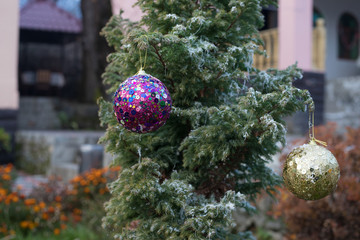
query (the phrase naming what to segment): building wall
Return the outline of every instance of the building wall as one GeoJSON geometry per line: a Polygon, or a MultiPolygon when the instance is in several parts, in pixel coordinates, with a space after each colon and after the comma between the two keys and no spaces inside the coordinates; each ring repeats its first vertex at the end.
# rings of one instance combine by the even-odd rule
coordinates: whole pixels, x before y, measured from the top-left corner
{"type": "Polygon", "coordinates": [[[360,74],[360,68],[357,63],[357,61],[340,59],[338,57],[338,22],[340,17],[343,13],[348,12],[355,16],[360,24],[360,0],[314,0],[314,6],[324,15],[326,27],[327,34],[326,65],[326,78],[329,80],[335,79],[341,77],[351,76],[355,76],[360,74]]]}
{"type": "Polygon", "coordinates": [[[278,14],[279,44],[279,68],[284,69],[291,65],[295,64],[296,61],[299,67],[306,71],[311,70],[312,68],[312,17],[312,10],[313,0],[278,0],[279,7],[278,14]]]}
{"type": "Polygon", "coordinates": [[[18,100],[17,73],[18,50],[19,8],[19,4],[18,0],[0,0],[0,34],[1,32],[0,44],[0,109],[18,109],[18,100]]]}
{"type": "Polygon", "coordinates": [[[125,18],[127,18],[133,21],[139,21],[141,18],[142,14],[141,10],[138,6],[134,6],[134,5],[136,2],[136,0],[112,0],[113,14],[119,14],[120,10],[122,10],[124,11],[123,16],[125,18]]]}
{"type": "Polygon", "coordinates": [[[346,60],[338,58],[338,23],[341,15],[346,12],[350,13],[357,18],[359,25],[360,23],[360,1],[356,0],[344,0],[340,1],[334,0],[314,0],[314,6],[324,15],[327,34],[326,65],[325,78],[326,76],[325,93],[325,113],[324,117],[327,122],[335,122],[338,124],[340,133],[344,131],[346,126],[356,127],[360,127],[360,109],[359,105],[360,87],[360,69],[359,60],[346,60]]]}

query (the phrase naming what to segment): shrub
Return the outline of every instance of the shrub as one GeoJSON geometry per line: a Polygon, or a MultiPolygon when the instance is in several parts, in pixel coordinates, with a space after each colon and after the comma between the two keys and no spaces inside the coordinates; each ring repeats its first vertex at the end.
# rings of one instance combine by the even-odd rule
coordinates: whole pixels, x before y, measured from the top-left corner
{"type": "Polygon", "coordinates": [[[13,180],[16,174],[12,165],[0,166],[0,239],[3,237],[20,237],[43,236],[52,237],[61,233],[70,224],[78,223],[82,221],[91,231],[103,236],[105,235],[101,228],[101,219],[105,214],[103,207],[104,202],[109,199],[110,195],[106,184],[110,181],[114,180],[120,167],[99,169],[94,169],[76,177],[70,182],[70,186],[66,186],[57,178],[51,177],[47,183],[40,184],[40,186],[34,189],[30,195],[26,197],[16,190],[12,191],[13,180]]]}
{"type": "MultiPolygon", "coordinates": [[[[360,128],[356,129],[348,128],[345,136],[340,136],[336,134],[336,127],[333,123],[328,125],[316,128],[316,136],[320,139],[325,140],[328,144],[328,149],[332,152],[339,162],[341,174],[340,180],[337,188],[335,192],[326,198],[316,201],[305,201],[297,198],[291,194],[286,190],[281,190],[281,196],[278,204],[275,208],[273,214],[277,216],[283,216],[287,226],[287,239],[309,239],[316,240],[325,239],[329,240],[336,239],[344,239],[351,240],[360,239],[360,160],[360,128]]],[[[284,154],[283,159],[287,156],[284,154]]]]}
{"type": "Polygon", "coordinates": [[[20,194],[18,191],[12,191],[11,189],[13,178],[15,172],[11,164],[6,166],[1,166],[0,169],[1,176],[0,185],[0,237],[3,237],[11,235],[16,235],[20,234],[25,236],[32,232],[41,231],[48,231],[57,234],[66,227],[66,219],[62,217],[64,214],[61,208],[61,204],[56,202],[48,204],[42,201],[39,201],[34,198],[30,198],[20,194]]]}
{"type": "Polygon", "coordinates": [[[10,151],[11,150],[10,139],[10,135],[6,133],[4,129],[2,128],[0,128],[0,151],[2,150],[6,151],[10,151]]]}
{"type": "Polygon", "coordinates": [[[82,220],[89,227],[99,235],[103,236],[104,239],[108,239],[109,237],[105,231],[101,226],[102,224],[101,219],[105,216],[104,203],[110,199],[110,195],[109,191],[107,187],[107,183],[114,181],[118,175],[120,167],[111,167],[113,168],[94,169],[90,170],[90,171],[76,177],[70,181],[70,188],[68,191],[67,202],[69,209],[79,209],[81,212],[82,220]]]}
{"type": "Polygon", "coordinates": [[[117,176],[117,174],[121,167],[112,167],[114,168],[93,169],[78,176],[77,176],[70,181],[70,188],[68,191],[68,195],[69,195],[68,199],[72,205],[72,207],[82,208],[83,199],[93,200],[97,200],[108,199],[109,195],[109,191],[107,187],[107,183],[113,181],[117,176]]]}

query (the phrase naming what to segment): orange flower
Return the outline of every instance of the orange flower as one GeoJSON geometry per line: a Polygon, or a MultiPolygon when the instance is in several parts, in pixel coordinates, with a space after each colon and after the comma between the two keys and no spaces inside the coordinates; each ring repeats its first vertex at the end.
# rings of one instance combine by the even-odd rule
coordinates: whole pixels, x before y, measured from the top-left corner
{"type": "Polygon", "coordinates": [[[29,226],[29,222],[27,221],[23,221],[20,223],[20,227],[23,228],[27,228],[29,226]]]}
{"type": "Polygon", "coordinates": [[[40,210],[40,206],[36,205],[33,207],[34,212],[39,212],[40,210]]]}
{"type": "Polygon", "coordinates": [[[62,208],[62,204],[60,203],[56,203],[55,207],[58,209],[61,209],[62,208]]]}
{"type": "Polygon", "coordinates": [[[101,195],[105,194],[106,190],[105,192],[105,189],[101,188],[99,191],[99,192],[101,195]]]}
{"type": "Polygon", "coordinates": [[[36,224],[30,221],[28,226],[30,230],[34,229],[36,225],[34,225],[36,224]]]}
{"type": "Polygon", "coordinates": [[[296,234],[292,234],[288,237],[292,240],[295,240],[296,238],[296,234]]]}
{"type": "Polygon", "coordinates": [[[81,216],[79,215],[73,215],[73,218],[75,222],[80,222],[81,220],[81,216]]]}
{"type": "Polygon", "coordinates": [[[60,229],[59,228],[55,228],[54,231],[54,235],[59,235],[60,233],[60,229]]]}
{"type": "Polygon", "coordinates": [[[96,177],[101,177],[102,173],[101,171],[96,171],[95,174],[96,177]]]}
{"type": "Polygon", "coordinates": [[[0,233],[5,233],[6,234],[8,230],[7,229],[5,224],[1,227],[0,228],[0,233]]]}
{"type": "Polygon", "coordinates": [[[119,166],[114,166],[116,167],[111,167],[110,170],[114,172],[118,171],[122,168],[119,166]]]}
{"type": "Polygon", "coordinates": [[[24,221],[20,222],[20,227],[23,228],[29,228],[31,230],[36,227],[36,224],[34,222],[30,221],[24,221]]]}
{"type": "Polygon", "coordinates": [[[76,207],[73,211],[74,214],[81,214],[81,210],[77,208],[76,207]]]}
{"type": "Polygon", "coordinates": [[[64,224],[61,224],[60,227],[62,230],[66,229],[68,227],[64,224]]]}
{"type": "Polygon", "coordinates": [[[49,214],[50,213],[54,213],[55,211],[54,207],[50,206],[48,209],[49,214]]]}
{"type": "Polygon", "coordinates": [[[10,173],[12,169],[12,165],[10,164],[9,164],[4,168],[4,172],[6,173],[10,173]]]}
{"type": "Polygon", "coordinates": [[[2,177],[3,180],[7,181],[11,180],[11,176],[8,174],[3,174],[2,177]]]}
{"type": "Polygon", "coordinates": [[[44,209],[46,206],[47,205],[43,202],[40,202],[39,205],[40,209],[44,209]]]}
{"type": "Polygon", "coordinates": [[[0,196],[6,196],[7,192],[7,190],[2,188],[0,188],[0,196]]]}
{"type": "Polygon", "coordinates": [[[88,184],[86,180],[81,180],[80,183],[81,186],[84,186],[88,184]]]}
{"type": "Polygon", "coordinates": [[[15,202],[15,203],[19,201],[19,200],[18,196],[14,195],[12,197],[12,201],[15,202]]]}
{"type": "Polygon", "coordinates": [[[47,220],[49,219],[49,215],[47,213],[43,213],[42,215],[42,219],[47,220]]]}
{"type": "Polygon", "coordinates": [[[68,221],[68,217],[66,215],[62,214],[60,216],[60,220],[63,221],[68,221]]]}
{"type": "Polygon", "coordinates": [[[24,203],[26,206],[30,206],[36,204],[36,200],[32,198],[28,198],[30,199],[26,199],[25,198],[24,203]]]}
{"type": "Polygon", "coordinates": [[[55,199],[56,202],[60,202],[62,199],[62,197],[60,196],[56,196],[55,199]]]}
{"type": "Polygon", "coordinates": [[[78,176],[74,177],[71,181],[72,182],[78,182],[82,179],[81,178],[80,176],[78,176]]]}
{"type": "Polygon", "coordinates": [[[90,188],[89,187],[85,187],[84,190],[85,193],[90,193],[90,188]]]}

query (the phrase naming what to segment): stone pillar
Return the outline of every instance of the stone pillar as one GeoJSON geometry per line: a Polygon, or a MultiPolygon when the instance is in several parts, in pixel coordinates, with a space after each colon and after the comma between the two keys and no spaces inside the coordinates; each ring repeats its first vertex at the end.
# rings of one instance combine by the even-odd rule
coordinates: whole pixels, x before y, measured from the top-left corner
{"type": "Polygon", "coordinates": [[[312,70],[312,27],[313,5],[313,0],[279,0],[279,12],[278,16],[279,30],[279,68],[283,69],[297,62],[299,67],[306,71],[307,70],[312,70]]]}
{"type": "Polygon", "coordinates": [[[0,30],[1,34],[0,55],[0,110],[16,110],[18,107],[19,98],[18,89],[18,78],[17,74],[18,68],[18,49],[19,15],[19,0],[0,0],[0,30]]]}

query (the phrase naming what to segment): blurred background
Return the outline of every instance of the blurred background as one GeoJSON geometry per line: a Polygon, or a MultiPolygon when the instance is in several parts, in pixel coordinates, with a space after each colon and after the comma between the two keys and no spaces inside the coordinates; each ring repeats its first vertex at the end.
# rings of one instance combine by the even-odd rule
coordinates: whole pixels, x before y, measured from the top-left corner
{"type": "MultiPolygon", "coordinates": [[[[102,168],[108,166],[112,159],[97,142],[105,130],[99,127],[96,100],[99,96],[105,96],[105,89],[101,82],[101,76],[106,66],[106,57],[112,50],[100,34],[102,28],[112,15],[124,11],[123,17],[136,21],[140,19],[142,14],[138,7],[133,7],[134,0],[0,0],[0,164],[12,163],[21,170],[13,180],[19,181],[14,185],[28,186],[27,194],[53,176],[58,176],[65,182],[93,168],[102,168]]],[[[360,126],[360,77],[359,34],[360,4],[359,0],[278,0],[279,9],[273,6],[262,8],[266,23],[260,31],[268,57],[254,56],[254,65],[261,70],[272,68],[283,69],[297,62],[299,67],[303,69],[304,80],[294,82],[297,87],[309,89],[316,103],[315,121],[316,125],[323,125],[324,141],[331,139],[342,139],[333,141],[334,145],[346,142],[349,136],[356,139],[360,138],[355,130],[360,126]],[[350,136],[348,126],[353,129],[350,136]],[[324,134],[331,132],[330,136],[324,134]]],[[[307,113],[298,113],[287,119],[289,141],[305,136],[308,126],[307,113]]],[[[262,222],[264,228],[257,228],[265,239],[287,236],[294,239],[303,236],[276,223],[275,235],[266,235],[271,229],[262,222]]],[[[342,148],[345,154],[355,150],[358,143],[353,141],[342,148]]],[[[314,237],[306,239],[343,239],[334,233],[329,237],[314,237]]],[[[275,171],[281,172],[277,155],[274,166],[275,171]]],[[[249,223],[249,229],[260,224],[256,223],[249,223]]],[[[268,201],[263,207],[268,210],[268,201]]],[[[332,226],[340,223],[327,223],[332,226]]],[[[360,239],[349,237],[344,239],[360,239]]]]}

